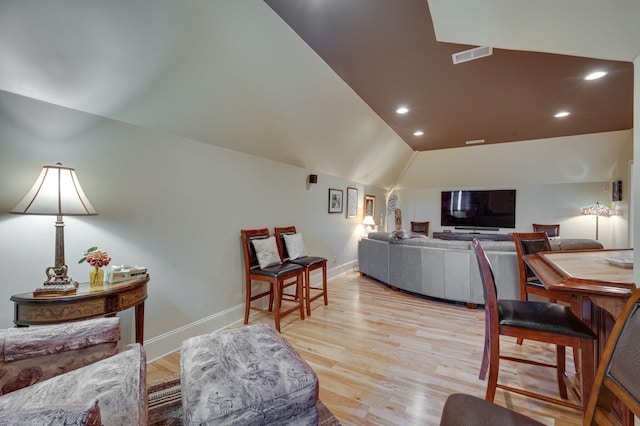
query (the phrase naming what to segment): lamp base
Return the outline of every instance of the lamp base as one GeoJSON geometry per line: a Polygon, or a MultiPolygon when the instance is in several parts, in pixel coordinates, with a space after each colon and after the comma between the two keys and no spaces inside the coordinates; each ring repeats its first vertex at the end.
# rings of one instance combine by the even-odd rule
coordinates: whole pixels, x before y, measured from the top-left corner
{"type": "Polygon", "coordinates": [[[34,297],[37,296],[53,296],[70,294],[75,293],[78,286],[78,283],[71,280],[67,275],[67,266],[63,264],[58,264],[58,261],[56,265],[57,266],[49,267],[45,270],[45,273],[48,278],[40,287],[36,288],[33,292],[34,297]]]}
{"type": "Polygon", "coordinates": [[[32,292],[35,297],[50,296],[54,296],[72,294],[76,292],[78,286],[78,282],[72,282],[67,279],[66,280],[56,281],[45,281],[41,286],[37,288],[32,292]]]}

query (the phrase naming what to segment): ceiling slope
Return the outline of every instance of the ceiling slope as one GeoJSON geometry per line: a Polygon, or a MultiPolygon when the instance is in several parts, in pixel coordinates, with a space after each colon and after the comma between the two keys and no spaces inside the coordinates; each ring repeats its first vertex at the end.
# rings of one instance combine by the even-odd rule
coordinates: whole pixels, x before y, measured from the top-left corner
{"type": "Polygon", "coordinates": [[[466,146],[466,141],[481,140],[488,144],[627,130],[632,127],[633,95],[633,58],[640,45],[637,17],[638,7],[629,0],[604,3],[593,0],[582,2],[553,2],[446,0],[428,2],[424,0],[323,0],[311,1],[265,0],[326,62],[384,120],[416,151],[425,151],[466,146]],[[454,66],[451,55],[478,46],[493,46],[493,55],[454,66]],[[608,71],[607,77],[594,81],[584,81],[583,76],[595,70],[608,71]],[[560,120],[553,116],[561,110],[571,111],[571,115],[560,120]],[[394,111],[400,106],[409,107],[409,113],[400,116],[394,111]],[[593,34],[606,36],[601,41],[593,34]],[[418,129],[425,134],[415,136],[418,129]]]}
{"type": "Polygon", "coordinates": [[[327,174],[381,187],[390,187],[412,154],[411,148],[364,102],[261,0],[244,1],[178,2],[167,0],[128,0],[76,2],[69,0],[10,0],[0,4],[0,90],[218,146],[327,174]]]}

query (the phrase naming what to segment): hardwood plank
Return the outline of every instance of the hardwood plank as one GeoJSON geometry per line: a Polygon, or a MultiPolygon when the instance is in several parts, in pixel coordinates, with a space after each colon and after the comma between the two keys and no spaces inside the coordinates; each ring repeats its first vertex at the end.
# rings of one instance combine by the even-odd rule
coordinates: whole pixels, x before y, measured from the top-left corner
{"type": "MultiPolygon", "coordinates": [[[[484,336],[484,313],[482,309],[468,309],[462,305],[436,301],[392,290],[378,282],[355,272],[350,272],[329,282],[329,305],[325,306],[319,301],[312,302],[312,315],[303,321],[291,315],[282,320],[282,333],[316,372],[320,381],[320,398],[344,425],[438,425],[442,408],[448,395],[457,391],[484,397],[486,383],[478,379],[484,336]]],[[[581,425],[581,412],[504,392],[499,389],[496,395],[496,403],[533,417],[546,424],[581,425]]],[[[543,391],[557,397],[557,389],[554,370],[502,361],[501,366],[501,383],[543,391]]],[[[521,346],[515,345],[515,339],[503,338],[502,343],[506,353],[525,355],[541,361],[555,360],[554,349],[549,345],[527,341],[521,346]]],[[[179,356],[177,352],[149,364],[147,374],[148,384],[179,372],[179,356]]],[[[258,314],[251,317],[250,323],[264,322],[273,323],[270,316],[258,314]]],[[[568,359],[568,369],[573,369],[573,362],[568,359]]]]}

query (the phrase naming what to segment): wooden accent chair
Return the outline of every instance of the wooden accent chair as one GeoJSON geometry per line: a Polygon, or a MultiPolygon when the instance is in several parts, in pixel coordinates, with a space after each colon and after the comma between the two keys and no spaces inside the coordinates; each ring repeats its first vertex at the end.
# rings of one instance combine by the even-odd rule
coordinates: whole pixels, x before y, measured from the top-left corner
{"type": "Polygon", "coordinates": [[[428,236],[429,228],[429,221],[425,222],[419,222],[411,221],[411,231],[422,234],[428,236]]]}
{"type": "Polygon", "coordinates": [[[533,231],[536,232],[546,232],[549,237],[558,237],[560,234],[560,225],[558,224],[533,224],[533,231]]]}
{"type": "Polygon", "coordinates": [[[567,384],[574,395],[579,398],[579,394],[565,373],[565,346],[579,348],[583,339],[588,339],[592,344],[596,337],[592,330],[565,306],[555,303],[536,301],[498,299],[493,272],[488,259],[478,239],[474,239],[472,244],[478,264],[485,297],[485,344],[479,378],[483,380],[488,376],[486,400],[493,401],[497,387],[529,397],[581,410],[583,406],[567,401],[567,384]],[[552,367],[556,369],[560,399],[522,389],[504,385],[498,383],[499,363],[501,359],[544,367],[552,367]],[[548,343],[556,345],[556,364],[549,364],[521,358],[503,356],[500,352],[500,335],[548,343]]]}
{"type": "Polygon", "coordinates": [[[551,296],[543,284],[524,262],[523,256],[540,252],[551,251],[551,245],[548,235],[544,232],[520,233],[515,232],[512,234],[516,250],[516,254],[519,272],[520,296],[520,300],[529,300],[529,294],[534,294],[548,299],[552,302],[557,302],[556,296],[551,296]]]}
{"type": "Polygon", "coordinates": [[[327,259],[315,256],[302,256],[291,260],[285,240],[285,235],[291,235],[296,234],[296,230],[295,226],[289,226],[287,227],[278,227],[274,228],[279,251],[282,259],[293,263],[299,265],[304,268],[304,298],[306,306],[306,312],[307,316],[311,316],[311,302],[321,297],[324,299],[324,305],[328,305],[327,284],[327,259]],[[321,287],[311,287],[310,283],[310,272],[317,269],[321,269],[322,275],[322,280],[321,287]],[[312,297],[311,293],[312,291],[316,292],[312,297]]]}
{"type": "MultiPolygon", "coordinates": [[[[513,239],[516,249],[516,254],[519,272],[520,300],[529,300],[529,295],[532,294],[546,298],[550,302],[555,303],[559,300],[563,302],[571,303],[571,298],[568,296],[564,297],[550,294],[547,290],[544,285],[525,263],[523,259],[523,255],[533,254],[538,252],[551,251],[551,246],[548,233],[541,231],[540,232],[524,233],[513,233],[513,239]]],[[[573,347],[575,370],[580,371],[578,352],[578,348],[573,347]]],[[[523,338],[517,338],[517,344],[521,345],[523,342],[523,338]]]]}
{"type": "MultiPolygon", "coordinates": [[[[300,319],[304,319],[304,309],[302,295],[303,267],[289,262],[284,263],[280,261],[268,266],[261,267],[257,252],[253,242],[259,240],[267,240],[270,236],[268,228],[249,230],[241,230],[244,257],[246,290],[244,324],[248,324],[249,313],[251,309],[266,313],[272,314],[275,322],[275,327],[280,333],[280,318],[299,309],[300,319]],[[269,283],[269,290],[253,294],[252,285],[253,280],[269,283]],[[269,296],[269,305],[268,309],[252,306],[252,302],[269,296]],[[288,297],[283,290],[293,283],[289,280],[294,280],[296,291],[294,296],[288,297]],[[283,310],[282,305],[283,300],[294,302],[288,308],[283,310]]],[[[277,244],[273,236],[273,247],[277,253],[277,244]]]]}
{"type": "MultiPolygon", "coordinates": [[[[614,399],[618,400],[636,416],[640,416],[640,358],[636,355],[640,349],[640,291],[635,291],[628,301],[618,318],[607,341],[590,394],[583,418],[583,425],[620,425],[616,415],[611,412],[614,408],[614,399]]],[[[539,422],[509,409],[473,396],[459,393],[448,396],[441,417],[441,426],[458,426],[510,424],[528,426],[543,426],[539,422]]],[[[625,410],[620,410],[625,424],[633,423],[626,416],[625,410]]]]}

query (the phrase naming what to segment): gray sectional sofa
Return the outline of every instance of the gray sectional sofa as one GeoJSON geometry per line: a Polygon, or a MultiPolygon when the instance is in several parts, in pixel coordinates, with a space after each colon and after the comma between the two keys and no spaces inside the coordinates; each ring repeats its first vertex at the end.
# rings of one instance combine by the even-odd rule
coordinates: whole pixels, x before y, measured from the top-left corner
{"type": "MultiPolygon", "coordinates": [[[[402,290],[431,297],[470,304],[484,304],[484,297],[478,267],[470,241],[443,240],[430,238],[407,232],[394,233],[374,232],[359,242],[358,257],[360,273],[402,290]]],[[[513,241],[497,241],[483,240],[481,243],[490,260],[494,272],[499,299],[519,299],[519,276],[515,247],[513,241]]],[[[554,250],[596,249],[604,247],[597,240],[570,239],[554,239],[551,244],[554,250]]]]}

